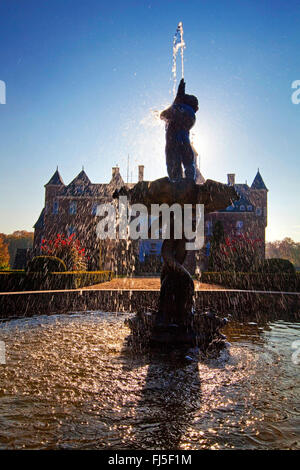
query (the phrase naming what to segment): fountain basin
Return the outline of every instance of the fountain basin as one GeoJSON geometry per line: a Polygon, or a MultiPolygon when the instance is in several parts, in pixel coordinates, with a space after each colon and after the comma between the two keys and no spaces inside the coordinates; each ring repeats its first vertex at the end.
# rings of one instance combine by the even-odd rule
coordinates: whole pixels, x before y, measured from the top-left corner
{"type": "Polygon", "coordinates": [[[8,321],[0,323],[0,340],[6,343],[6,365],[0,365],[0,448],[5,449],[200,449],[300,449],[298,399],[300,390],[298,365],[293,362],[293,343],[300,336],[300,323],[284,321],[242,322],[232,320],[223,330],[231,344],[230,355],[188,363],[178,363],[169,353],[133,354],[126,344],[126,338],[130,331],[123,321],[133,316],[126,314],[105,314],[98,311],[65,315],[39,316],[8,321]]]}

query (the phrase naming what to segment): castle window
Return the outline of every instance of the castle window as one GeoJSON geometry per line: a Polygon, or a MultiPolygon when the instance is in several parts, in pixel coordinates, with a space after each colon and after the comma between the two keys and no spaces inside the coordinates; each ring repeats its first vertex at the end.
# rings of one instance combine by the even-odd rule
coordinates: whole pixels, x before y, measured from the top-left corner
{"type": "Polygon", "coordinates": [[[247,211],[252,211],[252,205],[248,205],[247,207],[247,211]]]}
{"type": "Polygon", "coordinates": [[[211,246],[210,242],[208,242],[205,247],[205,253],[207,257],[210,255],[210,246],[211,246]]]}
{"type": "Polygon", "coordinates": [[[259,206],[257,209],[256,207],[256,214],[257,216],[261,216],[262,214],[262,210],[259,206]]]}
{"type": "Polygon", "coordinates": [[[54,214],[58,214],[59,206],[59,205],[58,201],[54,201],[53,203],[53,207],[52,212],[54,214]]]}
{"type": "Polygon", "coordinates": [[[93,216],[96,216],[97,212],[97,204],[93,204],[92,207],[92,211],[91,212],[93,216]]]}
{"type": "Polygon", "coordinates": [[[69,212],[71,215],[75,215],[77,211],[77,205],[76,201],[72,201],[71,203],[70,201],[69,212]]]}
{"type": "Polygon", "coordinates": [[[76,233],[75,228],[73,226],[69,226],[67,230],[67,231],[68,236],[72,236],[71,235],[76,233]]]}
{"type": "Polygon", "coordinates": [[[238,235],[242,233],[241,232],[243,227],[243,221],[237,221],[236,226],[236,231],[238,235]]]}
{"type": "Polygon", "coordinates": [[[208,236],[212,235],[212,223],[211,221],[207,221],[205,225],[206,227],[206,235],[208,236]]]}
{"type": "Polygon", "coordinates": [[[243,205],[240,206],[240,211],[245,211],[245,206],[243,205]]]}

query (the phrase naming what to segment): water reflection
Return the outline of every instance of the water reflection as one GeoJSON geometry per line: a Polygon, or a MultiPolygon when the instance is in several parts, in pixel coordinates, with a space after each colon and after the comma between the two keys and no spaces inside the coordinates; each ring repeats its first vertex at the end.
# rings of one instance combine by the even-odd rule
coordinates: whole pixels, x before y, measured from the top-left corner
{"type": "Polygon", "coordinates": [[[147,357],[148,366],[145,382],[142,389],[141,396],[135,408],[135,430],[133,439],[128,448],[143,449],[178,449],[183,435],[190,422],[194,412],[201,406],[201,391],[198,362],[185,362],[183,357],[173,353],[162,353],[156,352],[147,357]]]}
{"type": "Polygon", "coordinates": [[[229,358],[181,364],[170,354],[135,354],[124,344],[129,331],[124,324],[124,315],[91,313],[77,315],[43,316],[20,320],[14,320],[0,324],[0,339],[6,343],[7,364],[0,367],[0,448],[36,448],[191,449],[214,448],[254,448],[265,449],[288,448],[299,449],[299,393],[300,389],[298,367],[291,360],[292,353],[291,344],[300,338],[300,323],[276,322],[267,325],[251,323],[246,324],[232,323],[226,329],[227,336],[232,345],[229,358]]]}

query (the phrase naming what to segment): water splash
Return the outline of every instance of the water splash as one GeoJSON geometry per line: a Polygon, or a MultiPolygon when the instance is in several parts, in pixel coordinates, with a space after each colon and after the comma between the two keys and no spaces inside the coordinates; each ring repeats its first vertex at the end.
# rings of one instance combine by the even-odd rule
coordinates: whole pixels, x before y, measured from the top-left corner
{"type": "Polygon", "coordinates": [[[225,449],[299,449],[299,393],[300,387],[298,367],[291,359],[291,344],[299,340],[300,323],[280,321],[268,324],[229,322],[224,331],[231,345],[229,357],[180,364],[174,355],[160,354],[146,355],[132,353],[125,341],[129,331],[123,320],[130,315],[95,312],[84,312],[71,315],[43,315],[0,323],[0,339],[6,343],[6,366],[0,366],[0,449],[160,449],[197,450],[214,448],[225,449]]]}
{"type": "Polygon", "coordinates": [[[181,50],[181,65],[182,77],[180,78],[184,78],[184,55],[185,43],[183,37],[183,27],[182,22],[179,22],[173,39],[173,60],[172,71],[174,83],[173,88],[173,92],[174,98],[176,94],[177,70],[177,66],[176,62],[177,56],[179,49],[181,50]]]}

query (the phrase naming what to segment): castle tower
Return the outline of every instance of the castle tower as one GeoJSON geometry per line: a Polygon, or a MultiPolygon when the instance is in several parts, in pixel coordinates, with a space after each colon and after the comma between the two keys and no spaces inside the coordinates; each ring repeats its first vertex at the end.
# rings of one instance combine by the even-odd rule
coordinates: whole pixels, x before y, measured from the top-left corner
{"type": "Polygon", "coordinates": [[[56,197],[62,188],[63,187],[65,186],[61,176],[57,168],[55,172],[48,182],[48,183],[45,184],[45,203],[46,211],[47,213],[47,209],[51,210],[52,209],[53,203],[56,197]]]}
{"type": "MultiPolygon", "coordinates": [[[[258,234],[259,238],[263,238],[264,242],[265,242],[265,229],[267,226],[267,196],[268,190],[258,169],[257,173],[253,181],[250,189],[251,195],[255,202],[256,211],[255,215],[256,217],[256,221],[258,229],[258,234]]],[[[264,244],[264,251],[263,255],[265,256],[265,243],[264,244]]]]}

